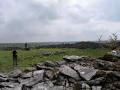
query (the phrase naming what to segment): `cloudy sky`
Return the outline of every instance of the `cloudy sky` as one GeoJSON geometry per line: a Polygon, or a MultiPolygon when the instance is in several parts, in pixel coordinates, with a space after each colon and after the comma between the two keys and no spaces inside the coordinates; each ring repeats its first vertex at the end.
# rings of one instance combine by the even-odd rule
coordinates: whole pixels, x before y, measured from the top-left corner
{"type": "Polygon", "coordinates": [[[111,33],[115,32],[120,33],[120,0],[0,0],[0,42],[28,42],[35,41],[35,42],[39,41],[43,42],[50,41],[80,41],[97,40],[98,36],[103,34],[103,38],[101,39],[107,39],[110,34],[111,33]]]}

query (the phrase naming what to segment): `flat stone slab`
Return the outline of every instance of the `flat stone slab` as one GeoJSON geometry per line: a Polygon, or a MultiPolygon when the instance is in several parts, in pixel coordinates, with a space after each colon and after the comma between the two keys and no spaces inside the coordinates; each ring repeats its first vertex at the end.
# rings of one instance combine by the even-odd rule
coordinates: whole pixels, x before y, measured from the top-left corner
{"type": "Polygon", "coordinates": [[[38,70],[36,71],[25,73],[22,74],[21,77],[22,78],[24,79],[34,77],[38,76],[39,77],[43,77],[44,70],[38,70]]]}
{"type": "Polygon", "coordinates": [[[59,69],[60,73],[61,73],[68,76],[78,80],[79,78],[80,80],[80,78],[76,71],[74,70],[68,66],[64,65],[62,65],[59,69]]]}
{"type": "Polygon", "coordinates": [[[83,58],[82,57],[73,55],[71,56],[67,56],[67,55],[63,57],[64,60],[68,62],[74,62],[79,60],[83,58]]]}
{"type": "Polygon", "coordinates": [[[34,71],[33,74],[33,78],[30,78],[32,79],[28,82],[24,84],[24,88],[31,87],[39,83],[40,82],[42,82],[44,74],[44,70],[37,70],[39,71],[34,71]]]}
{"type": "Polygon", "coordinates": [[[73,68],[78,71],[81,77],[88,81],[91,80],[92,77],[95,76],[98,70],[93,68],[85,67],[78,65],[73,68]]]}

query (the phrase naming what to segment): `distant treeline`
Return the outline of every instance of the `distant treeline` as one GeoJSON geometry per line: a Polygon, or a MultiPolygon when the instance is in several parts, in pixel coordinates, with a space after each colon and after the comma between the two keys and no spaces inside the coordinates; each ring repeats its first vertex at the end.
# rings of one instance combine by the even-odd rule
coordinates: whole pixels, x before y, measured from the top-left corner
{"type": "MultiPolygon", "coordinates": [[[[48,47],[52,45],[54,46],[55,45],[59,45],[65,43],[66,43],[70,44],[74,42],[68,42],[70,43],[66,42],[39,42],[41,43],[37,42],[33,42],[31,43],[27,43],[27,47],[31,49],[38,48],[42,47],[40,48],[48,47]]],[[[12,50],[13,48],[20,49],[25,49],[26,47],[26,43],[0,43],[0,50],[12,50]]]]}
{"type": "MultiPolygon", "coordinates": [[[[106,43],[104,42],[98,43],[100,42],[93,42],[87,41],[89,42],[68,42],[54,43],[56,42],[50,43],[43,43],[45,44],[41,43],[43,44],[39,43],[27,43],[28,47],[29,49],[27,50],[32,49],[47,48],[75,48],[84,49],[91,48],[92,49],[101,48],[105,47],[103,48],[107,48],[106,43]]],[[[0,49],[3,50],[12,50],[13,48],[20,49],[25,49],[25,45],[26,43],[15,43],[17,44],[13,43],[15,44],[0,44],[0,49]]],[[[120,46],[120,42],[118,42],[118,46],[120,46]]]]}
{"type": "Polygon", "coordinates": [[[100,46],[104,44],[100,43],[92,42],[78,42],[76,43],[65,43],[54,45],[48,45],[36,47],[37,48],[74,48],[85,49],[89,48],[94,49],[102,47],[100,46]]]}

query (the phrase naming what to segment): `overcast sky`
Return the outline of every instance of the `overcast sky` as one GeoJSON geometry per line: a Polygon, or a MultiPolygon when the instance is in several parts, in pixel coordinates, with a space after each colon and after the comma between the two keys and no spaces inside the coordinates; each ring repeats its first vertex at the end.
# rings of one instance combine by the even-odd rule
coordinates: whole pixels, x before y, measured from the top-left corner
{"type": "Polygon", "coordinates": [[[95,40],[99,39],[97,38],[98,36],[103,34],[103,38],[101,39],[107,39],[110,34],[111,33],[115,32],[120,33],[120,0],[0,0],[0,42],[32,42],[36,42],[41,41],[39,42],[54,41],[82,41],[95,40]]]}

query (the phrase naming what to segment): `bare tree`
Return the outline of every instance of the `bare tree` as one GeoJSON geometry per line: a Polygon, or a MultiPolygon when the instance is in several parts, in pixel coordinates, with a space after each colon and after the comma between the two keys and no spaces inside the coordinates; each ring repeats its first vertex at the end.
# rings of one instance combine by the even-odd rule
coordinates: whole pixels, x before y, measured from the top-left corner
{"type": "Polygon", "coordinates": [[[101,42],[101,40],[103,36],[103,35],[102,33],[99,37],[98,35],[98,39],[99,47],[102,48],[103,46],[101,42]]]}
{"type": "Polygon", "coordinates": [[[118,38],[118,34],[117,33],[113,33],[108,37],[110,37],[109,42],[109,47],[112,49],[116,49],[118,45],[117,46],[118,38]]]}
{"type": "Polygon", "coordinates": [[[101,40],[103,36],[103,34],[99,36],[98,37],[98,42],[101,43],[101,40]]]}
{"type": "Polygon", "coordinates": [[[110,41],[112,41],[116,42],[118,39],[118,34],[116,33],[112,33],[112,35],[110,35],[110,41]]]}

